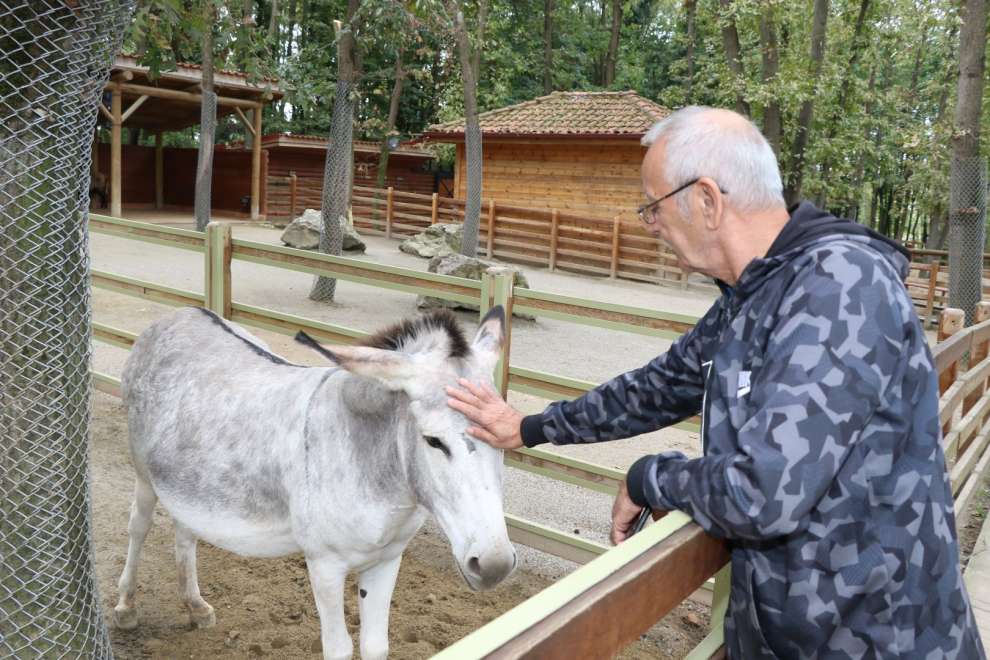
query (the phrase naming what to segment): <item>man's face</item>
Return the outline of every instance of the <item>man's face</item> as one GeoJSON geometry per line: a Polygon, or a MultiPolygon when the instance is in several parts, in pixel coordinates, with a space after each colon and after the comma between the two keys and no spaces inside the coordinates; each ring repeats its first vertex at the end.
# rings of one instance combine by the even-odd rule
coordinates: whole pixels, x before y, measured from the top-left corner
{"type": "MultiPolygon", "coordinates": [[[[671,247],[678,259],[678,265],[683,268],[694,271],[700,270],[703,265],[700,259],[703,245],[700,233],[702,223],[700,219],[693,219],[690,196],[693,192],[693,186],[659,202],[647,212],[647,231],[661,239],[671,247]],[[683,195],[690,211],[687,215],[682,214],[678,202],[683,195]]],[[[642,164],[642,183],[647,203],[662,198],[676,188],[668,183],[662,169],[663,157],[663,143],[655,143],[648,151],[642,164]]],[[[679,185],[683,182],[672,182],[679,185]]]]}

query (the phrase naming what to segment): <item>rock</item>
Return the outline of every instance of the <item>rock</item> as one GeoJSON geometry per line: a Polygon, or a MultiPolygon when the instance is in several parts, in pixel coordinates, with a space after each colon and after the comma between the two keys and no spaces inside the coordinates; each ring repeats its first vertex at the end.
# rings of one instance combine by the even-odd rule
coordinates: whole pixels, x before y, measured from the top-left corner
{"type": "Polygon", "coordinates": [[[682,617],[682,621],[687,625],[694,628],[701,628],[703,624],[702,620],[698,615],[693,612],[689,612],[682,617]]]}
{"type": "Polygon", "coordinates": [[[439,223],[430,226],[418,235],[409,238],[400,243],[399,249],[404,252],[426,258],[430,258],[440,255],[458,251],[461,247],[463,228],[461,224],[453,224],[439,223]]]}
{"type": "MultiPolygon", "coordinates": [[[[493,267],[505,267],[513,271],[514,287],[519,288],[529,288],[527,280],[521,270],[517,267],[493,261],[464,256],[453,252],[449,252],[435,256],[431,259],[428,268],[430,272],[480,281],[484,272],[493,267]]],[[[417,305],[420,309],[428,309],[445,308],[478,311],[478,306],[467,303],[446,300],[434,297],[424,296],[418,296],[417,305]]],[[[514,317],[535,320],[532,315],[514,313],[514,317]]]]}
{"type": "Polygon", "coordinates": [[[425,598],[425,602],[428,604],[432,604],[436,602],[436,597],[434,594],[430,593],[428,594],[427,594],[425,598]]]}
{"type": "MultiPolygon", "coordinates": [[[[300,249],[317,249],[319,245],[319,240],[322,223],[321,211],[313,209],[307,209],[302,215],[293,220],[283,232],[280,240],[288,246],[300,249]]],[[[360,236],[346,220],[342,220],[343,234],[342,250],[351,251],[365,252],[366,246],[360,236]]]]}

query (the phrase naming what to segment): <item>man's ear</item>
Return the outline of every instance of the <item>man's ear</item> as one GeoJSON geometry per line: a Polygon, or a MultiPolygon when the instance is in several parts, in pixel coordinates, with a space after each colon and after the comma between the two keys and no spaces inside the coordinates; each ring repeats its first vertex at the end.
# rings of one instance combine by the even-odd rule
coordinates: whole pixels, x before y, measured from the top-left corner
{"type": "Polygon", "coordinates": [[[717,183],[709,177],[701,177],[695,185],[697,191],[696,196],[699,212],[707,229],[714,231],[718,229],[722,221],[723,209],[723,203],[721,193],[717,183]]]}

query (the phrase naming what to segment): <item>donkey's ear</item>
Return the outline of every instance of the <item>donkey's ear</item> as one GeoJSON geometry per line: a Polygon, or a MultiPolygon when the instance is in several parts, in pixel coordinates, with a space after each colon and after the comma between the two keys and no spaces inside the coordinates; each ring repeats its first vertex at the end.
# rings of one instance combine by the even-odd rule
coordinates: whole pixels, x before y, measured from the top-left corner
{"type": "Polygon", "coordinates": [[[481,359],[494,365],[498,358],[504,339],[505,318],[504,309],[500,304],[490,310],[482,320],[472,341],[472,351],[481,359]]]}
{"type": "Polygon", "coordinates": [[[413,362],[409,356],[395,351],[359,346],[349,346],[339,345],[324,347],[303,332],[296,334],[296,340],[312,348],[332,362],[352,373],[377,379],[391,389],[402,389],[410,380],[415,372],[413,362]]]}

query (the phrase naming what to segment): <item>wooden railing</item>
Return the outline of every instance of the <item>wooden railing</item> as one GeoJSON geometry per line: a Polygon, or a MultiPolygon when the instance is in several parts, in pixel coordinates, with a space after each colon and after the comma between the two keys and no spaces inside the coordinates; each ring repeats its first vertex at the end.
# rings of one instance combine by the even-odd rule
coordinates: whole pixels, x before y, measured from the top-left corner
{"type": "MultiPolygon", "coordinates": [[[[686,274],[677,265],[675,256],[662,242],[648,233],[637,219],[619,215],[609,218],[580,215],[555,209],[528,208],[505,204],[494,200],[483,200],[479,234],[479,253],[492,258],[547,267],[552,271],[558,269],[641,281],[686,283],[686,274]]],[[[393,237],[411,236],[436,223],[463,223],[465,202],[457,199],[397,191],[392,188],[380,189],[355,186],[352,197],[354,224],[359,231],[393,237]]]]}

